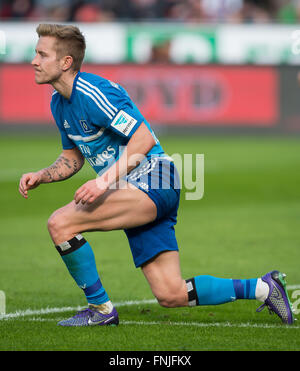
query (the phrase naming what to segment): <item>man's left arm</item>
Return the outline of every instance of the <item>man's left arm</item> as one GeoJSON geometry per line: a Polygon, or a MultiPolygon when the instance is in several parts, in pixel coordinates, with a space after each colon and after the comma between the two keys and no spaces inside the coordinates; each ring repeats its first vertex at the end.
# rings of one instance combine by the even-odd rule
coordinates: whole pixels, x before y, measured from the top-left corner
{"type": "Polygon", "coordinates": [[[93,202],[108,190],[111,185],[116,183],[121,178],[126,175],[140,163],[151,149],[156,143],[151,133],[145,124],[143,122],[132,136],[127,145],[125,150],[117,161],[103,174],[97,178],[87,182],[76,191],[74,198],[77,205],[80,201],[83,204],[90,204],[93,202]]]}

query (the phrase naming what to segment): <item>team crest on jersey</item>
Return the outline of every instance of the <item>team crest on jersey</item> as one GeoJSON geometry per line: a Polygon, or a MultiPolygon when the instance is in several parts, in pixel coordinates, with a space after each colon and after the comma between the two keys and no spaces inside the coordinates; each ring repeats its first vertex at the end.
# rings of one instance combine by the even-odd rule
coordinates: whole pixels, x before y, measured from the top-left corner
{"type": "Polygon", "coordinates": [[[137,122],[137,120],[135,119],[127,113],[121,110],[114,119],[111,125],[113,127],[120,132],[127,136],[131,131],[137,122]]]}
{"type": "Polygon", "coordinates": [[[84,132],[84,133],[88,133],[92,132],[92,130],[88,125],[86,120],[81,120],[79,121],[82,128],[84,132]]]}

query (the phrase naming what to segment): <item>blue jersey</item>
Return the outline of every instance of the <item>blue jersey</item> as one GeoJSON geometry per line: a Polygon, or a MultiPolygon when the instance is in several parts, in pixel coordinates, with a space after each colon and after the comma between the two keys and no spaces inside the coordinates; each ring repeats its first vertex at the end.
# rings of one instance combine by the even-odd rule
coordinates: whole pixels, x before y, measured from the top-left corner
{"type": "Polygon", "coordinates": [[[71,149],[77,146],[81,152],[97,173],[100,174],[117,161],[131,137],[143,121],[148,128],[154,138],[156,143],[152,149],[145,155],[149,158],[154,155],[160,156],[164,154],[163,150],[150,126],[134,104],[125,90],[119,85],[106,79],[94,74],[82,72],[78,72],[74,80],[72,91],[70,99],[66,99],[55,90],[52,96],[51,107],[52,113],[61,135],[63,149],[71,149]]]}

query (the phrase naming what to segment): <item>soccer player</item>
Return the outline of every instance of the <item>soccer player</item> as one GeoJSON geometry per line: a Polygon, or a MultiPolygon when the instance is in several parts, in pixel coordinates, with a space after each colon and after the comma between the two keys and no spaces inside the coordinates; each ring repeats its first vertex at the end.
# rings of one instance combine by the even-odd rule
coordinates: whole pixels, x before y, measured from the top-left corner
{"type": "Polygon", "coordinates": [[[285,275],[278,271],[272,271],[260,278],[244,279],[227,279],[201,275],[185,280],[181,275],[178,249],[174,228],[176,223],[180,194],[179,177],[173,162],[165,153],[149,124],[139,111],[126,92],[120,85],[96,75],[80,71],[86,48],[84,36],[77,27],[69,25],[40,24],[37,28],[38,39],[35,56],[32,62],[35,72],[36,84],[51,84],[54,88],[51,104],[52,113],[61,135],[62,153],[52,165],[39,171],[25,174],[20,178],[19,191],[23,197],[28,198],[28,192],[41,184],[61,181],[70,177],[79,171],[86,159],[96,172],[97,177],[84,183],[75,193],[72,201],[52,214],[48,222],[48,230],[56,248],[72,277],[85,294],[87,307],[70,318],[59,322],[60,326],[118,325],[119,321],[118,314],[100,280],[92,248],[81,233],[91,231],[125,230],[136,267],[140,267],[160,305],[167,307],[177,307],[203,305],[215,305],[241,299],[257,299],[263,303],[260,308],[267,307],[278,315],[284,323],[293,324],[294,318],[286,288],[285,275]]]}

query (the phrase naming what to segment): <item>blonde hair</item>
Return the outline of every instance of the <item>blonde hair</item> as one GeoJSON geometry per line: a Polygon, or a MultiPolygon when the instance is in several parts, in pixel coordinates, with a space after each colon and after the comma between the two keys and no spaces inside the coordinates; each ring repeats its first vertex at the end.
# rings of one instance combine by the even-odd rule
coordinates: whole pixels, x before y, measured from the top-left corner
{"type": "Polygon", "coordinates": [[[85,53],[86,45],[85,39],[83,35],[80,31],[78,27],[71,25],[45,24],[39,24],[39,26],[35,29],[39,37],[44,36],[51,36],[56,38],[56,49],[57,57],[60,58],[67,55],[72,57],[73,59],[72,69],[75,71],[79,71],[81,67],[84,57],[85,53]]]}

